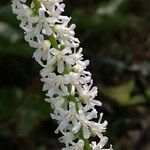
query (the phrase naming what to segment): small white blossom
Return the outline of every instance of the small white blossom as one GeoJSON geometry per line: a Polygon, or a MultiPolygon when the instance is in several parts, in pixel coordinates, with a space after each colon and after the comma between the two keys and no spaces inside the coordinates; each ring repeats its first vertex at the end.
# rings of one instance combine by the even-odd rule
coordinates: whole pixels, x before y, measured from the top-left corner
{"type": "Polygon", "coordinates": [[[54,68],[51,64],[48,64],[40,71],[40,75],[44,78],[49,77],[50,74],[54,72],[54,68]]]}
{"type": "Polygon", "coordinates": [[[58,110],[59,109],[63,107],[65,100],[65,98],[61,96],[59,96],[55,98],[45,98],[45,101],[51,104],[52,109],[58,110]]]}
{"type": "Polygon", "coordinates": [[[79,140],[77,143],[73,143],[72,146],[67,147],[69,148],[64,148],[61,150],[83,150],[84,146],[84,141],[83,140],[79,140]]]}
{"type": "Polygon", "coordinates": [[[42,61],[42,60],[45,61],[49,60],[51,58],[50,51],[50,47],[51,45],[49,41],[44,39],[44,36],[40,35],[38,36],[38,40],[37,42],[30,40],[32,41],[29,41],[30,46],[38,49],[34,52],[33,56],[38,63],[44,67],[44,65],[42,61]]]}
{"type": "Polygon", "coordinates": [[[78,39],[74,37],[75,33],[74,31],[75,27],[75,25],[73,24],[68,28],[65,23],[61,25],[56,25],[55,28],[55,30],[57,34],[57,38],[60,40],[61,44],[66,45],[64,46],[77,47],[79,46],[79,41],[78,39]]]}
{"type": "Polygon", "coordinates": [[[58,77],[55,73],[51,73],[47,78],[43,78],[40,80],[44,82],[43,89],[43,91],[47,91],[48,89],[48,93],[46,95],[50,97],[61,95],[64,96],[69,95],[68,89],[67,88],[67,84],[69,84],[69,81],[67,77],[65,79],[62,75],[58,75],[58,77]]]}
{"type": "Polygon", "coordinates": [[[82,126],[83,134],[84,138],[87,139],[89,138],[91,134],[90,129],[90,120],[97,117],[97,111],[95,109],[89,113],[88,112],[86,116],[85,113],[81,110],[79,110],[79,114],[77,114],[77,118],[79,122],[73,127],[73,132],[75,133],[79,132],[79,131],[81,128],[82,126]]]}
{"type": "Polygon", "coordinates": [[[53,55],[52,59],[50,61],[49,59],[49,64],[53,65],[56,64],[58,73],[60,73],[60,74],[64,72],[65,64],[66,63],[72,65],[74,64],[74,62],[72,58],[69,54],[73,53],[72,52],[70,48],[68,47],[64,48],[66,49],[61,50],[61,51],[54,48],[53,48],[50,50],[52,55],[53,55]]]}
{"type": "Polygon", "coordinates": [[[61,0],[41,0],[42,4],[43,7],[48,10],[49,13],[54,12],[57,10],[55,9],[59,9],[61,12],[65,10],[64,9],[65,5],[63,4],[59,4],[63,1],[61,0]]]}
{"type": "Polygon", "coordinates": [[[37,34],[35,32],[35,28],[34,28],[32,23],[27,26],[21,28],[26,32],[24,32],[25,36],[25,39],[27,42],[34,41],[34,37],[35,38],[37,34]]]}
{"type": "Polygon", "coordinates": [[[106,144],[108,140],[108,138],[104,136],[104,138],[103,136],[98,144],[95,143],[97,142],[92,142],[91,146],[92,150],[113,150],[111,145],[109,149],[105,149],[104,147],[106,144]]]}
{"type": "Polygon", "coordinates": [[[24,2],[25,4],[27,0],[13,0],[12,3],[12,9],[14,14],[19,15],[20,12],[24,4],[24,2]]]}
{"type": "Polygon", "coordinates": [[[65,143],[66,147],[67,150],[68,150],[69,146],[69,144],[74,144],[73,139],[74,141],[75,137],[73,133],[71,132],[64,132],[62,137],[58,139],[60,140],[59,141],[62,143],[65,143]]]}
{"type": "Polygon", "coordinates": [[[50,17],[52,18],[46,17],[45,12],[41,7],[39,10],[39,16],[37,16],[31,19],[34,19],[34,23],[37,23],[35,29],[37,34],[40,34],[42,32],[44,34],[49,36],[53,33],[51,27],[49,26],[52,26],[57,22],[59,21],[55,18],[54,17],[50,17]]]}
{"type": "Polygon", "coordinates": [[[98,135],[98,137],[102,137],[102,133],[106,131],[106,128],[108,124],[107,121],[104,121],[102,124],[101,122],[103,114],[102,112],[100,115],[100,117],[98,123],[96,122],[91,121],[90,123],[91,129],[92,132],[96,135],[98,135]]]}
{"type": "Polygon", "coordinates": [[[51,117],[56,120],[59,121],[59,125],[55,132],[58,133],[60,130],[62,133],[67,129],[69,129],[70,123],[71,121],[73,125],[74,124],[77,122],[76,113],[75,103],[71,102],[69,104],[69,110],[65,110],[61,108],[56,109],[58,108],[56,108],[54,112],[56,114],[51,114],[51,117]]]}

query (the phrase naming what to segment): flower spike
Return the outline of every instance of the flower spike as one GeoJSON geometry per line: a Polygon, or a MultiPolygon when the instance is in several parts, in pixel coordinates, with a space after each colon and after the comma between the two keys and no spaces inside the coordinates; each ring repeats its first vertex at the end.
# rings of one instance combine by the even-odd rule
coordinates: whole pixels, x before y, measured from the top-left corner
{"type": "Polygon", "coordinates": [[[55,133],[61,133],[62,137],[59,138],[60,142],[65,144],[64,150],[112,150],[112,146],[107,149],[104,148],[108,140],[108,138],[102,134],[106,131],[107,121],[102,122],[102,112],[98,118],[98,113],[95,106],[101,107],[102,103],[94,98],[97,96],[97,87],[93,85],[93,81],[90,72],[85,70],[90,61],[86,60],[83,60],[82,48],[80,48],[80,43],[79,39],[75,37],[75,24],[70,24],[71,17],[65,16],[61,13],[64,12],[65,5],[62,0],[33,0],[30,4],[25,0],[12,0],[12,7],[13,13],[17,15],[17,19],[21,21],[20,27],[24,30],[25,39],[29,44],[32,47],[36,49],[33,55],[35,59],[43,68],[40,72],[41,80],[44,84],[42,90],[47,92],[46,94],[47,98],[45,100],[50,103],[53,110],[51,114],[52,119],[56,120],[58,126],[55,133]],[[99,138],[99,143],[92,141],[92,137],[96,138],[95,137],[99,138]],[[99,119],[98,123],[93,120],[96,118],[99,119]]]}

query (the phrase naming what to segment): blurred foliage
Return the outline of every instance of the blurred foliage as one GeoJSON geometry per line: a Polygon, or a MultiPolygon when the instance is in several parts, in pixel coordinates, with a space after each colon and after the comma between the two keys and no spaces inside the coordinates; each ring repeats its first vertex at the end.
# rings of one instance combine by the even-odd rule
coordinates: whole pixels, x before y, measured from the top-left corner
{"type": "MultiPolygon", "coordinates": [[[[99,88],[100,93],[97,98],[102,100],[104,106],[98,111],[103,111],[107,120],[109,121],[108,134],[110,138],[110,143],[113,143],[115,150],[150,150],[150,136],[149,132],[150,126],[150,81],[150,9],[149,11],[150,1],[144,0],[81,0],[65,0],[67,13],[72,16],[72,20],[77,26],[76,30],[77,36],[81,41],[81,45],[84,49],[85,58],[91,59],[91,63],[88,69],[92,72],[95,83],[99,88]]],[[[3,150],[15,149],[24,150],[36,149],[43,150],[49,149],[56,150],[61,148],[54,136],[54,131],[57,125],[49,119],[49,114],[51,110],[50,106],[44,100],[44,93],[42,92],[42,84],[40,81],[39,73],[40,68],[32,59],[32,55],[33,51],[23,39],[23,32],[19,27],[19,23],[14,15],[12,14],[9,0],[0,0],[0,67],[1,71],[0,76],[0,143],[3,150]]]]}

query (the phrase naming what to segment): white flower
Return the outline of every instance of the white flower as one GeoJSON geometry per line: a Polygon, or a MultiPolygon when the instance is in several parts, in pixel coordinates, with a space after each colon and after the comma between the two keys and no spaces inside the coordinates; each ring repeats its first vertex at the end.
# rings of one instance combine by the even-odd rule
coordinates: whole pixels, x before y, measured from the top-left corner
{"type": "Polygon", "coordinates": [[[83,150],[84,146],[84,141],[83,140],[79,140],[77,143],[73,143],[72,146],[67,147],[69,148],[64,148],[61,150],[83,150]]]}
{"type": "Polygon", "coordinates": [[[84,60],[86,61],[78,61],[78,63],[75,63],[77,64],[73,66],[73,70],[75,73],[84,72],[84,68],[85,70],[87,65],[88,67],[89,63],[89,60],[84,60]]]}
{"type": "Polygon", "coordinates": [[[93,98],[90,102],[86,102],[88,103],[84,105],[86,106],[83,107],[84,111],[88,111],[88,110],[96,108],[94,107],[97,106],[102,106],[102,104],[99,100],[95,100],[93,98]]]}
{"type": "Polygon", "coordinates": [[[44,67],[45,66],[42,61],[42,60],[45,61],[46,61],[51,58],[50,51],[50,47],[51,45],[49,41],[48,40],[44,40],[44,36],[43,35],[39,35],[38,37],[38,41],[37,42],[35,41],[30,40],[29,43],[31,47],[37,48],[38,49],[34,52],[33,56],[38,63],[42,66],[44,67]]]}
{"type": "Polygon", "coordinates": [[[48,93],[46,95],[50,97],[57,96],[61,95],[62,96],[70,95],[69,94],[67,86],[69,84],[69,80],[66,76],[64,79],[64,76],[60,75],[57,76],[55,73],[51,73],[48,77],[44,78],[43,78],[40,80],[44,82],[43,89],[43,91],[47,91],[48,89],[48,93]]]}
{"type": "Polygon", "coordinates": [[[45,12],[41,7],[39,10],[39,16],[32,17],[32,20],[34,20],[33,23],[37,23],[35,28],[35,32],[38,34],[42,33],[42,34],[50,36],[53,32],[52,31],[51,26],[55,26],[53,25],[57,22],[59,22],[57,18],[51,17],[52,18],[46,17],[45,12]]]}
{"type": "Polygon", "coordinates": [[[72,52],[70,48],[68,47],[64,48],[66,49],[61,50],[61,51],[54,48],[53,48],[50,50],[52,55],[53,55],[52,59],[51,60],[50,59],[48,63],[52,65],[55,64],[56,64],[58,73],[60,73],[60,74],[64,72],[65,64],[66,63],[70,65],[73,65],[74,63],[73,59],[72,58],[69,54],[73,53],[72,52]]]}
{"type": "Polygon", "coordinates": [[[82,55],[83,49],[81,48],[80,47],[78,51],[77,52],[75,48],[74,55],[74,59],[76,60],[76,64],[79,64],[77,63],[83,59],[83,53],[82,55]]]}
{"type": "Polygon", "coordinates": [[[64,108],[56,108],[52,114],[51,113],[51,118],[57,121],[58,125],[59,124],[56,130],[55,129],[55,133],[58,133],[60,130],[61,133],[65,133],[67,131],[72,128],[72,125],[70,124],[68,119],[67,118],[68,111],[63,109],[64,108]]]}
{"type": "Polygon", "coordinates": [[[75,103],[71,102],[69,104],[69,110],[65,110],[61,108],[56,109],[58,108],[56,108],[54,112],[56,114],[51,114],[51,117],[56,120],[59,121],[59,125],[55,132],[56,133],[58,133],[60,130],[62,133],[67,129],[69,129],[70,123],[71,121],[73,125],[74,124],[77,123],[76,112],[76,108],[75,103]]]}
{"type": "Polygon", "coordinates": [[[83,134],[84,138],[87,139],[89,138],[91,134],[90,129],[90,120],[97,117],[97,112],[94,108],[94,110],[86,114],[81,110],[79,110],[79,114],[77,114],[77,118],[79,122],[73,127],[73,132],[76,133],[81,129],[82,126],[83,134]]]}
{"type": "Polygon", "coordinates": [[[13,0],[12,3],[12,9],[14,14],[18,15],[21,10],[23,6],[23,3],[26,3],[27,0],[13,0]]]}
{"type": "Polygon", "coordinates": [[[25,0],[14,0],[12,4],[12,7],[13,13],[17,15],[17,19],[20,20],[21,20],[20,28],[21,27],[23,29],[29,25],[31,20],[32,14],[33,14],[32,9],[25,4],[23,4],[27,1],[25,0]]]}
{"type": "Polygon", "coordinates": [[[64,132],[62,137],[58,139],[60,140],[59,141],[62,143],[65,143],[66,147],[66,150],[68,150],[69,144],[74,144],[73,139],[74,141],[75,137],[73,133],[69,132],[64,132]]]}
{"type": "Polygon", "coordinates": [[[74,58],[75,64],[73,67],[73,68],[75,72],[83,72],[85,70],[87,65],[89,65],[89,60],[83,61],[83,54],[82,53],[83,49],[81,48],[80,47],[78,51],[75,50],[77,49],[74,49],[74,52],[72,56],[74,58]]]}
{"type": "Polygon", "coordinates": [[[60,25],[55,25],[55,30],[57,34],[57,37],[62,45],[73,47],[77,47],[79,46],[79,42],[78,38],[76,38],[74,37],[75,33],[74,31],[75,27],[75,25],[73,24],[68,28],[65,23],[60,25]]]}
{"type": "Polygon", "coordinates": [[[96,142],[92,142],[91,146],[92,150],[113,150],[111,146],[109,149],[102,148],[106,145],[106,144],[108,140],[108,138],[104,136],[104,137],[101,138],[99,143],[97,145],[96,142]]]}
{"type": "Polygon", "coordinates": [[[69,75],[70,77],[70,83],[75,86],[78,91],[78,89],[79,87],[90,82],[91,78],[91,76],[90,72],[86,72],[85,71],[78,73],[72,72],[71,71],[69,75]]]}
{"type": "Polygon", "coordinates": [[[108,124],[107,121],[104,121],[102,124],[101,122],[103,115],[103,113],[101,113],[100,116],[98,123],[93,121],[90,122],[91,130],[93,134],[94,132],[94,134],[99,136],[97,137],[102,137],[102,133],[106,131],[106,128],[108,124]]]}
{"type": "Polygon", "coordinates": [[[35,40],[34,39],[37,35],[35,32],[35,28],[34,28],[32,23],[27,26],[21,28],[26,32],[24,32],[25,36],[25,40],[28,42],[35,40]]]}
{"type": "Polygon", "coordinates": [[[55,98],[45,98],[45,101],[51,104],[52,109],[58,110],[59,109],[63,107],[65,101],[64,97],[60,96],[59,96],[55,98]]]}
{"type": "Polygon", "coordinates": [[[85,84],[82,86],[78,86],[77,90],[78,90],[80,96],[83,101],[84,104],[87,104],[84,106],[84,110],[87,111],[91,109],[94,109],[95,106],[100,106],[103,104],[99,101],[94,99],[95,97],[96,95],[97,97],[97,87],[95,86],[96,87],[92,87],[93,83],[93,80],[90,80],[90,83],[86,84],[85,84]]]}
{"type": "Polygon", "coordinates": [[[52,65],[48,64],[40,71],[40,75],[44,78],[49,77],[50,74],[54,72],[54,67],[52,65]]]}
{"type": "Polygon", "coordinates": [[[18,12],[17,18],[20,20],[24,20],[24,19],[28,21],[30,17],[31,17],[33,13],[31,9],[31,8],[24,4],[19,4],[18,7],[19,9],[18,10],[19,14],[18,12]]]}
{"type": "Polygon", "coordinates": [[[59,4],[63,1],[61,0],[41,0],[42,4],[42,5],[46,10],[47,8],[49,13],[53,12],[57,9],[59,9],[61,12],[65,10],[64,9],[65,5],[63,4],[59,4]]]}
{"type": "Polygon", "coordinates": [[[79,140],[75,145],[74,143],[70,150],[83,150],[84,146],[84,141],[83,140],[79,140]]]}
{"type": "Polygon", "coordinates": [[[82,86],[84,87],[80,87],[78,88],[79,90],[79,94],[81,97],[85,102],[86,103],[90,102],[96,95],[97,97],[97,87],[92,87],[93,83],[93,80],[91,80],[90,85],[86,84],[82,86]]]}

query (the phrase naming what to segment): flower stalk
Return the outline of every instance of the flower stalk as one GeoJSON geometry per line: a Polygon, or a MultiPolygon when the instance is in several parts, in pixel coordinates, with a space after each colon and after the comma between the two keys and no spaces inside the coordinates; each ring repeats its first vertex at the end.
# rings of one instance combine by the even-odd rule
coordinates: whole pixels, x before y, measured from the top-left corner
{"type": "Polygon", "coordinates": [[[27,4],[27,0],[13,0],[12,5],[13,12],[21,22],[20,26],[24,31],[25,36],[25,40],[29,43],[30,46],[36,49],[33,55],[35,59],[43,68],[40,72],[41,77],[41,81],[44,83],[43,87],[43,91],[46,91],[47,98],[45,100],[50,103],[53,110],[51,114],[52,119],[56,120],[58,126],[55,133],[62,133],[62,137],[60,137],[59,141],[65,144],[63,150],[112,150],[112,145],[110,148],[106,149],[103,147],[107,144],[108,138],[102,134],[106,131],[107,121],[102,122],[102,118],[103,114],[101,113],[99,117],[95,106],[100,106],[102,105],[100,101],[95,99],[97,95],[97,88],[95,85],[93,88],[93,82],[90,71],[86,71],[86,66],[90,64],[88,60],[83,60],[82,48],[80,48],[80,43],[74,32],[75,27],[74,23],[70,25],[70,17],[61,15],[64,10],[65,6],[62,0],[33,0],[31,4],[27,4]],[[91,139],[95,137],[99,138],[99,142],[94,141],[91,139]],[[93,121],[95,118],[99,118],[98,122],[93,121]]]}

